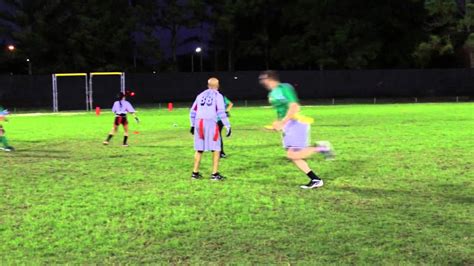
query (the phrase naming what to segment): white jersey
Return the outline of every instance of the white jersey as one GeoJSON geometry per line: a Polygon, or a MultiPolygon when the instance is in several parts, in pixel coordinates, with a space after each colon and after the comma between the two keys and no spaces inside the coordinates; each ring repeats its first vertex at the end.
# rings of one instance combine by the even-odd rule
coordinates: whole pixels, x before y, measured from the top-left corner
{"type": "Polygon", "coordinates": [[[193,104],[190,113],[191,126],[195,126],[196,120],[202,120],[200,119],[208,120],[212,120],[217,121],[219,117],[226,126],[230,126],[227,116],[225,112],[225,106],[224,99],[223,95],[216,90],[211,89],[207,89],[197,96],[193,104]]]}

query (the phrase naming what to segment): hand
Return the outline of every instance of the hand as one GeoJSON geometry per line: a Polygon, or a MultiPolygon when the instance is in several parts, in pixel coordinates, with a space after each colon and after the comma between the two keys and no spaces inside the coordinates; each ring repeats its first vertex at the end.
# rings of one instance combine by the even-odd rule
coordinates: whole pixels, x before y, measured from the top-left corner
{"type": "Polygon", "coordinates": [[[138,123],[140,123],[140,119],[137,117],[135,117],[135,121],[138,123]]]}
{"type": "Polygon", "coordinates": [[[274,130],[281,131],[283,129],[284,125],[283,121],[275,121],[274,123],[273,121],[273,126],[274,130]]]}
{"type": "Polygon", "coordinates": [[[230,112],[228,111],[226,111],[226,114],[229,119],[230,117],[230,112]]]}
{"type": "Polygon", "coordinates": [[[226,137],[230,137],[232,133],[232,131],[230,127],[226,127],[226,132],[227,130],[226,137]]]}
{"type": "Polygon", "coordinates": [[[194,134],[195,128],[193,125],[190,129],[190,132],[193,136],[194,134]]]}

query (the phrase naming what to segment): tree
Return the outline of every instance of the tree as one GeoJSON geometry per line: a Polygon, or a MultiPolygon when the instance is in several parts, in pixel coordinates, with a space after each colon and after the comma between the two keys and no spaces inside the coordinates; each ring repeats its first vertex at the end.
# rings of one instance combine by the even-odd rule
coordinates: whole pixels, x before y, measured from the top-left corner
{"type": "Polygon", "coordinates": [[[468,50],[470,63],[471,68],[474,68],[474,32],[473,34],[474,26],[474,3],[468,3],[465,8],[464,17],[460,22],[459,26],[461,31],[463,31],[468,35],[464,44],[465,48],[468,50]]]}
{"type": "Polygon", "coordinates": [[[469,36],[473,19],[472,14],[468,11],[472,10],[472,4],[469,4],[465,12],[461,9],[455,0],[425,0],[425,7],[427,14],[426,23],[426,31],[429,35],[427,39],[419,44],[413,54],[416,64],[421,67],[425,67],[433,63],[434,60],[449,56],[453,57],[456,50],[461,48],[465,45],[469,45],[469,36]]]}
{"type": "Polygon", "coordinates": [[[213,47],[216,53],[223,51],[225,52],[227,59],[227,71],[233,71],[234,69],[235,58],[234,54],[239,36],[238,27],[239,29],[238,21],[239,15],[244,11],[245,1],[239,0],[218,0],[211,3],[210,20],[214,27],[213,42],[213,47]]]}
{"type": "Polygon", "coordinates": [[[184,28],[188,28],[196,26],[199,22],[195,18],[195,13],[204,11],[199,10],[205,8],[201,1],[197,0],[185,0],[181,1],[177,0],[147,0],[139,3],[144,9],[148,11],[147,16],[147,25],[151,27],[155,31],[162,29],[166,29],[170,34],[170,42],[172,63],[171,68],[174,72],[178,70],[177,49],[180,44],[178,42],[178,33],[184,28]]]}
{"type": "Polygon", "coordinates": [[[7,0],[14,10],[12,13],[4,12],[1,17],[8,23],[2,23],[11,29],[12,35],[18,49],[18,56],[31,59],[35,66],[35,71],[41,73],[63,72],[64,71],[127,70],[131,68],[133,44],[131,36],[134,28],[131,13],[131,9],[127,0],[89,0],[85,1],[75,0],[64,1],[50,0],[7,0]]]}

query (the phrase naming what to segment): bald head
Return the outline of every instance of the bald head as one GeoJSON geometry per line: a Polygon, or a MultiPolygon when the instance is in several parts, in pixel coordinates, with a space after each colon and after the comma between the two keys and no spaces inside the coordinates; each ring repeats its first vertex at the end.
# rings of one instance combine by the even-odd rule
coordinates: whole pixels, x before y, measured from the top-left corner
{"type": "Polygon", "coordinates": [[[213,77],[208,80],[208,88],[216,90],[219,89],[219,80],[216,78],[213,77]]]}

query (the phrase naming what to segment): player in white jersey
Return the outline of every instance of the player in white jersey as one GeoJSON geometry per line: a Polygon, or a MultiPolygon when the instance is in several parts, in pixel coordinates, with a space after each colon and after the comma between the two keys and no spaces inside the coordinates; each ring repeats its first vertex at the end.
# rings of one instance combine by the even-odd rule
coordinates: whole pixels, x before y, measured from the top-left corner
{"type": "Polygon", "coordinates": [[[231,127],[225,111],[224,97],[218,92],[219,84],[219,80],[215,78],[208,79],[208,89],[199,94],[194,102],[190,111],[191,132],[194,136],[194,148],[196,152],[195,155],[194,167],[192,175],[192,179],[198,179],[202,177],[199,173],[199,168],[203,152],[208,151],[213,152],[213,169],[211,179],[217,181],[223,180],[223,178],[218,171],[221,148],[221,137],[218,122],[219,117],[227,130],[227,137],[231,136],[231,127]]]}
{"type": "Polygon", "coordinates": [[[137,123],[139,123],[139,119],[134,112],[136,112],[132,105],[126,100],[126,96],[124,93],[120,93],[117,100],[113,106],[112,111],[115,115],[114,124],[112,130],[109,134],[107,138],[103,143],[105,145],[109,145],[110,141],[117,132],[119,126],[123,124],[124,131],[123,147],[128,147],[128,143],[127,143],[129,135],[128,130],[128,124],[127,115],[128,113],[132,114],[137,123]]]}

